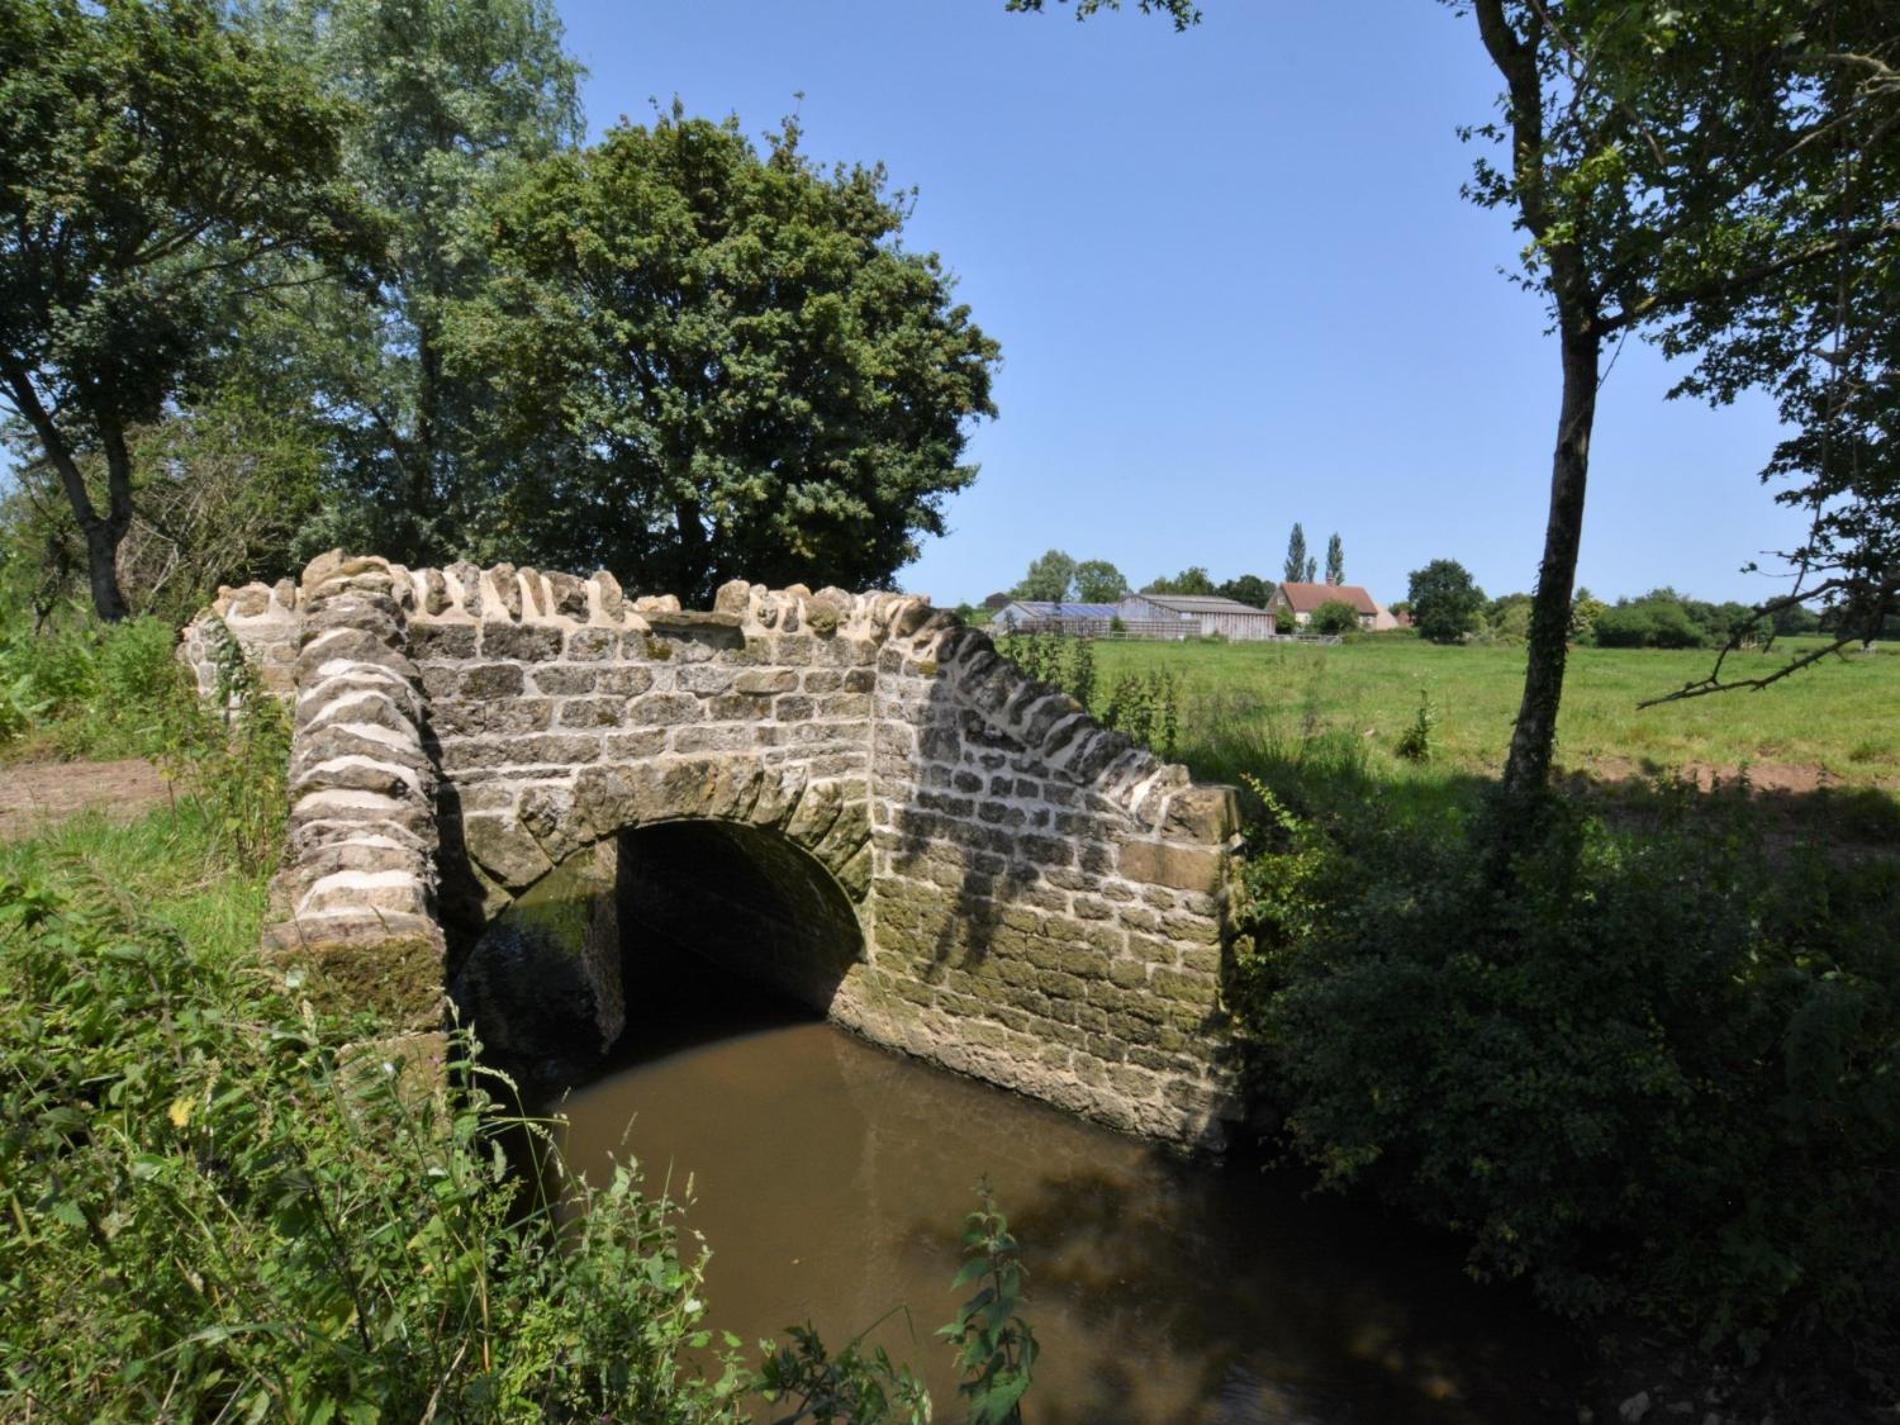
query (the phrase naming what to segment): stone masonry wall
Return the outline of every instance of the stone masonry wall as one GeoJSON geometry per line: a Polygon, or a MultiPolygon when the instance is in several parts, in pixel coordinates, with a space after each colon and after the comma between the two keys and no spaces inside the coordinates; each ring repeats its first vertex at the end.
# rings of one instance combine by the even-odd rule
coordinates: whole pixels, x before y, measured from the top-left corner
{"type": "MultiPolygon", "coordinates": [[[[1213,1143],[1236,1115],[1219,993],[1233,799],[1099,727],[1066,695],[1027,679],[979,632],[911,597],[727,584],[709,612],[683,611],[671,596],[627,599],[613,579],[461,565],[421,572],[333,553],[314,562],[298,586],[223,593],[213,610],[265,663],[290,669],[297,700],[291,844],[272,944],[323,961],[375,959],[393,946],[439,990],[447,957],[556,864],[621,830],[678,819],[735,823],[780,837],[835,881],[860,918],[865,950],[839,983],[828,1013],[870,1039],[1151,1137],[1213,1143]]],[[[185,648],[208,688],[202,630],[191,630],[185,648]]]]}

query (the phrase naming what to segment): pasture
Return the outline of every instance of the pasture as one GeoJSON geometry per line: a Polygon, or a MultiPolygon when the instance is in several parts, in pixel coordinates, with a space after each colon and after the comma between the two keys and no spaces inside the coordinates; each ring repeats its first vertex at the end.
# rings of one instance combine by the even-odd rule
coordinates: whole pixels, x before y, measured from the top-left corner
{"type": "MultiPolygon", "coordinates": [[[[1378,637],[1331,647],[1286,644],[1101,642],[1095,648],[1098,687],[1105,692],[1122,674],[1160,669],[1176,677],[1181,691],[1181,729],[1176,754],[1203,775],[1229,776],[1255,747],[1285,748],[1321,736],[1359,741],[1368,771],[1383,780],[1411,782],[1494,776],[1502,767],[1521,690],[1524,654],[1521,646],[1440,646],[1409,638],[1378,637]],[[1399,737],[1414,719],[1423,693],[1435,717],[1429,762],[1414,763],[1397,755],[1399,737]]],[[[1821,788],[1900,790],[1900,648],[1885,644],[1875,651],[1832,658],[1761,691],[1738,691],[1639,710],[1638,704],[1708,674],[1711,652],[1575,648],[1569,656],[1557,761],[1563,771],[1609,782],[1680,774],[1702,781],[1744,773],[1760,789],[1800,792],[1821,788]]],[[[1731,656],[1724,676],[1760,676],[1790,656],[1786,641],[1772,653],[1731,656]]]]}

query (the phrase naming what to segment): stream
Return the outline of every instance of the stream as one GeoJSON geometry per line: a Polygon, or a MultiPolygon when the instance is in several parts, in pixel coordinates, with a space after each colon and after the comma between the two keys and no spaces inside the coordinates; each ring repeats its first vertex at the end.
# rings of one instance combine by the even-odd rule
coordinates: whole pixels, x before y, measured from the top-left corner
{"type": "Polygon", "coordinates": [[[1579,1356],[1560,1330],[1512,1291],[1479,1289],[1462,1277],[1458,1247],[1393,1217],[1304,1191],[1304,1176],[1241,1159],[1221,1164],[1184,1159],[1010,1093],[878,1049],[779,1000],[754,994],[711,970],[687,974],[647,1001],[664,1007],[630,1026],[606,1075],[551,1105],[568,1118],[563,1150],[568,1166],[601,1183],[610,1156],[638,1158],[651,1191],[692,1192],[688,1221],[715,1249],[706,1275],[711,1324],[754,1342],[810,1320],[834,1349],[862,1330],[927,1379],[940,1421],[962,1420],[950,1350],[932,1334],[954,1314],[962,1221],[986,1176],[1021,1243],[1030,1275],[1025,1310],[1043,1350],[1024,1412],[1028,1425],[1246,1421],[1290,1425],[1572,1419],[1579,1356]]]}

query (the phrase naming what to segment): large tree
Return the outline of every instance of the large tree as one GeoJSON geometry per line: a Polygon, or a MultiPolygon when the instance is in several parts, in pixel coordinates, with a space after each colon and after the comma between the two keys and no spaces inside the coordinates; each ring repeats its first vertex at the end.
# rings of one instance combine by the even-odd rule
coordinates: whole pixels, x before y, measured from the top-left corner
{"type": "Polygon", "coordinates": [[[1761,477],[1784,483],[1776,498],[1809,514],[1806,536],[1782,555],[1789,587],[1756,607],[1757,618],[1726,616],[1714,631],[1722,651],[1708,677],[1692,683],[1675,696],[1760,686],[1822,659],[1842,644],[1882,637],[1900,612],[1900,13],[1890,5],[1844,3],[1829,7],[1828,63],[1817,63],[1805,100],[1812,110],[1813,140],[1788,158],[1808,171],[1764,209],[1744,237],[1756,266],[1771,267],[1777,250],[1826,249],[1819,261],[1782,266],[1765,281],[1691,308],[1666,333],[1667,350],[1700,358],[1679,392],[1725,403],[1752,386],[1773,392],[1786,434],[1761,477]],[[1812,631],[1811,601],[1826,606],[1829,642],[1802,649],[1766,672],[1730,678],[1722,665],[1728,653],[1757,637],[1761,629],[1812,631]],[[1826,201],[1800,201],[1817,192],[1826,201]]]}
{"type": "Polygon", "coordinates": [[[1343,585],[1345,580],[1343,543],[1340,535],[1335,532],[1330,536],[1326,553],[1326,571],[1325,582],[1330,585],[1343,585]]]}
{"type": "Polygon", "coordinates": [[[698,599],[729,578],[861,586],[886,582],[917,553],[919,535],[943,533],[942,501],[976,476],[962,458],[971,420],[993,413],[989,387],[999,348],[971,322],[937,256],[899,246],[906,209],[877,166],[820,171],[799,150],[799,130],[788,121],[760,153],[736,124],[686,118],[677,107],[648,126],[619,125],[587,152],[554,154],[494,201],[487,234],[499,272],[480,294],[454,306],[446,339],[452,372],[490,382],[486,437],[523,454],[497,499],[496,547],[579,569],[601,564],[634,583],[698,599]]]}
{"type": "Polygon", "coordinates": [[[373,236],[341,174],[340,114],[285,51],[232,30],[216,0],[0,0],[0,402],[27,426],[65,496],[83,538],[93,606],[107,620],[126,614],[116,560],[134,517],[133,429],[160,417],[228,340],[240,303],[272,280],[271,257],[295,253],[353,266],[374,254],[373,236]],[[95,490],[82,465],[92,452],[104,468],[95,490]]]}
{"type": "Polygon", "coordinates": [[[416,563],[500,557],[505,541],[500,493],[524,462],[546,457],[545,448],[501,443],[481,416],[490,396],[487,373],[447,366],[444,331],[452,305],[478,298],[493,277],[485,199],[523,167],[580,143],[583,133],[578,91],[581,68],[563,49],[561,24],[550,0],[252,0],[251,21],[260,31],[297,45],[325,89],[343,101],[352,120],[344,134],[345,169],[390,232],[388,257],[376,286],[355,288],[322,281],[313,273],[252,313],[242,361],[223,375],[269,404],[307,409],[320,424],[328,446],[330,498],[318,537],[416,563]]]}
{"type": "Polygon", "coordinates": [[[1217,587],[1216,593],[1253,607],[1265,609],[1272,599],[1274,588],[1273,584],[1262,577],[1252,574],[1244,574],[1226,581],[1217,587]]]}
{"type": "Polygon", "coordinates": [[[1418,633],[1427,640],[1443,643],[1456,643],[1477,628],[1486,602],[1484,594],[1468,571],[1455,559],[1436,559],[1409,575],[1408,600],[1418,633]]]}
{"type": "Polygon", "coordinates": [[[1471,131],[1506,146],[1501,163],[1480,159],[1469,194],[1481,204],[1506,208],[1527,238],[1521,282],[1543,299],[1557,338],[1561,391],[1544,547],[1530,620],[1526,681],[1505,773],[1506,788],[1522,796],[1547,785],[1560,700],[1597,400],[1607,344],[1635,333],[1710,343],[1730,328],[1736,309],[1788,281],[1825,271],[1834,258],[1900,238],[1891,212],[1857,213],[1818,232],[1812,214],[1837,211],[1835,174],[1817,162],[1843,115],[1823,96],[1840,70],[1855,63],[1850,41],[1894,32],[1894,8],[1861,0],[1768,0],[1742,7],[1725,0],[1615,0],[1453,0],[1453,8],[1474,17],[1480,41],[1503,80],[1502,122],[1471,131]]]}
{"type": "Polygon", "coordinates": [[[1213,595],[1218,591],[1205,566],[1191,566],[1174,576],[1163,576],[1149,582],[1143,589],[1143,593],[1188,595],[1213,595]]]}

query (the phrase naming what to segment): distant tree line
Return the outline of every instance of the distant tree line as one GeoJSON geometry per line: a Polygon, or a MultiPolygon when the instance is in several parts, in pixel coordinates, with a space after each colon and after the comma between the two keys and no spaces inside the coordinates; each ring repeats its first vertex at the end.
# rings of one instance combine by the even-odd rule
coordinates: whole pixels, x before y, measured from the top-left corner
{"type": "MultiPolygon", "coordinates": [[[[1013,600],[1045,602],[1116,603],[1129,596],[1133,589],[1115,564],[1100,559],[1079,561],[1060,549],[1051,549],[1031,562],[1022,580],[1008,591],[993,594],[984,599],[984,607],[993,611],[1013,600]]],[[[1142,593],[1224,596],[1263,610],[1272,597],[1275,585],[1259,576],[1247,573],[1217,584],[1204,566],[1191,566],[1175,575],[1158,577],[1142,587],[1142,593]]]]}
{"type": "MultiPolygon", "coordinates": [[[[1032,562],[1023,579],[1006,593],[992,594],[984,605],[996,610],[1012,599],[1057,602],[1105,603],[1118,601],[1130,594],[1132,588],[1116,566],[1104,560],[1077,561],[1065,552],[1054,548],[1032,562]]],[[[1156,577],[1143,586],[1139,592],[1155,594],[1222,596],[1256,608],[1266,609],[1276,590],[1275,582],[1250,572],[1217,582],[1205,566],[1192,565],[1175,574],[1156,577]]],[[[1296,521],[1291,530],[1284,568],[1285,582],[1314,582],[1318,569],[1317,559],[1308,555],[1303,527],[1296,521]]],[[[1330,535],[1326,553],[1326,583],[1339,586],[1345,583],[1343,541],[1338,533],[1330,535]]]]}
{"type": "MultiPolygon", "coordinates": [[[[1572,601],[1569,628],[1570,642],[1605,648],[1716,649],[1762,643],[1772,636],[1828,634],[1838,625],[1839,611],[1817,610],[1798,603],[1786,603],[1772,612],[1736,601],[1714,602],[1693,598],[1666,586],[1607,604],[1581,586],[1572,601]]],[[[1420,636],[1439,642],[1475,641],[1521,643],[1528,639],[1534,603],[1532,594],[1518,592],[1490,599],[1458,560],[1439,559],[1412,573],[1406,603],[1394,607],[1410,614],[1420,636]]],[[[1890,619],[1884,637],[1900,636],[1900,618],[1890,619]]]]}

